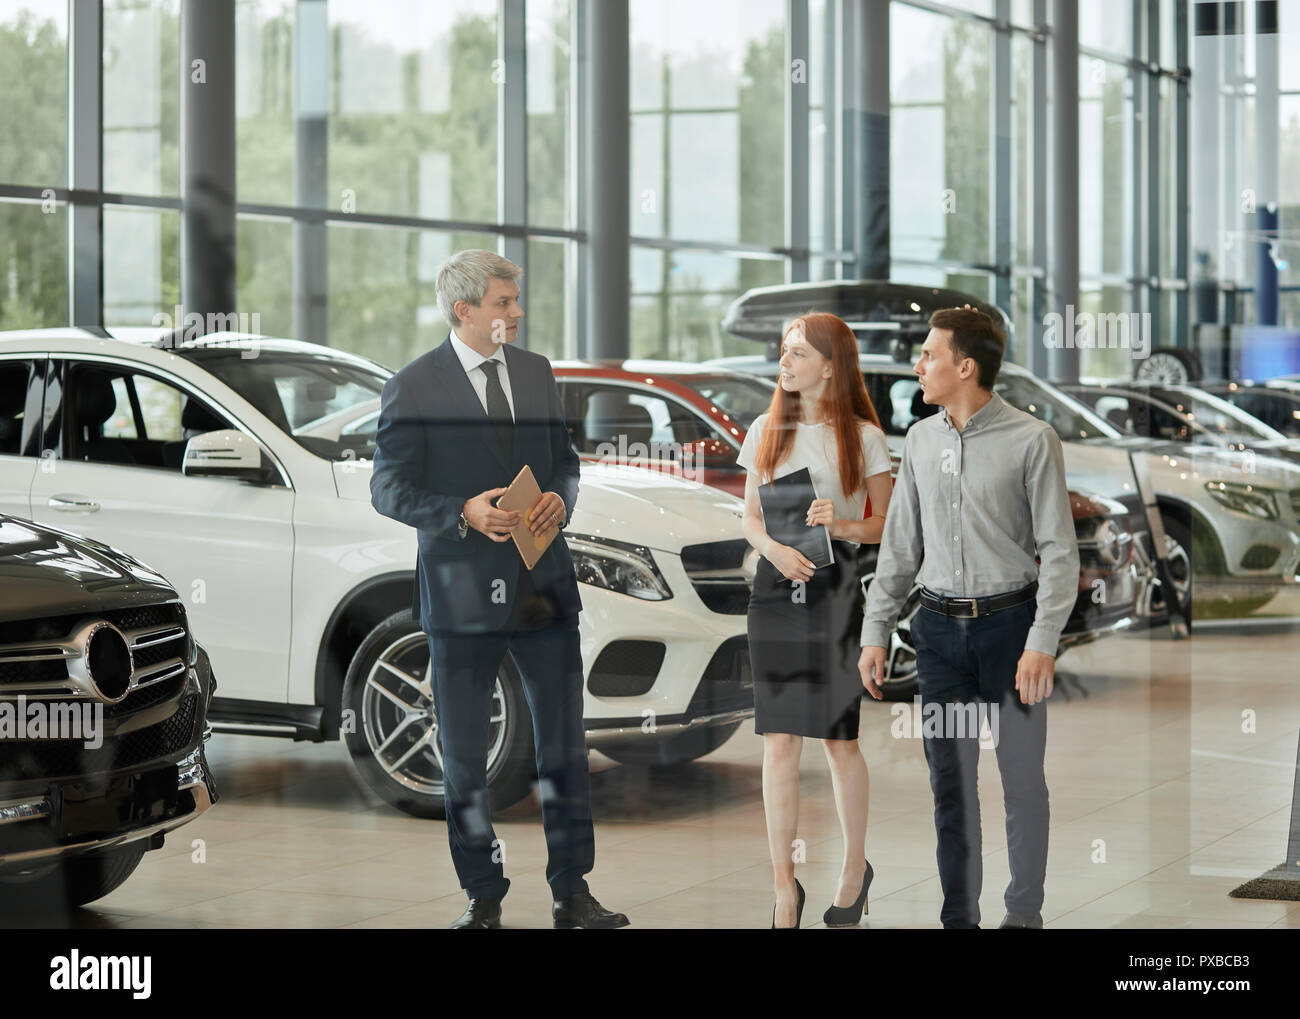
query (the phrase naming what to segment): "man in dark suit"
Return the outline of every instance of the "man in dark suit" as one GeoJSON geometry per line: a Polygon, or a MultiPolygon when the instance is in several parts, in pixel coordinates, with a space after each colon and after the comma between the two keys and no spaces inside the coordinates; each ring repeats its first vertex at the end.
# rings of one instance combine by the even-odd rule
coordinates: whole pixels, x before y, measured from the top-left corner
{"type": "Polygon", "coordinates": [[[500,903],[508,888],[492,823],[486,769],[492,697],[499,666],[508,651],[518,668],[533,721],[554,924],[559,927],[607,928],[627,925],[627,917],[604,909],[591,895],[584,877],[594,866],[594,842],[583,716],[583,674],[577,625],[581,602],[569,549],[559,533],[530,573],[508,533],[521,517],[493,505],[526,463],[543,494],[527,514],[530,531],[537,537],[564,526],[572,512],[578,492],[579,460],[571,445],[553,373],[546,357],[511,346],[523,311],[518,304],[520,268],[492,251],[470,250],[454,254],[439,270],[436,285],[440,310],[453,329],[445,342],[401,369],[384,385],[371,484],[372,503],[379,512],[418,529],[419,554],[412,612],[429,638],[434,702],[442,756],[447,826],[452,858],[470,904],[452,928],[499,928],[500,903]]]}

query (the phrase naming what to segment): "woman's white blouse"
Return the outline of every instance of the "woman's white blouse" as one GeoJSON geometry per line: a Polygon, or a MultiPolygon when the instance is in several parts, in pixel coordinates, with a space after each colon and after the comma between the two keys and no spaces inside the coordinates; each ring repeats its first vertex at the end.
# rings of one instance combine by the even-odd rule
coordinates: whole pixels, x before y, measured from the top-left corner
{"type": "MultiPolygon", "coordinates": [[[[868,498],[865,479],[891,469],[890,455],[883,430],[868,422],[863,422],[861,427],[865,482],[858,492],[844,493],[839,475],[837,444],[834,429],[824,422],[812,425],[800,422],[797,426],[795,441],[789,457],[775,468],[775,476],[779,478],[804,468],[809,469],[818,497],[833,500],[836,519],[858,520],[862,518],[868,498]]],[[[759,445],[769,414],[765,413],[755,419],[748,431],[737,459],[738,464],[753,473],[759,445]]],[[[755,478],[760,483],[765,479],[755,478]]]]}

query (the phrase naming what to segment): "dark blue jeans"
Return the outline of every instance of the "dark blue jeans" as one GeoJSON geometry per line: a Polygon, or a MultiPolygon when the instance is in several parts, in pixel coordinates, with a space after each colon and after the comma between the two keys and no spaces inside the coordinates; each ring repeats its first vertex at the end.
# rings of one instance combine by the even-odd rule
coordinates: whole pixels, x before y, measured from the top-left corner
{"type": "Polygon", "coordinates": [[[529,613],[516,610],[508,627],[493,633],[429,637],[433,692],[441,739],[448,838],[457,875],[469,898],[500,901],[509,887],[492,824],[486,769],[494,681],[504,656],[509,652],[518,669],[532,719],[543,824],[548,852],[546,878],[556,901],[589,889],[584,877],[594,866],[594,837],[583,710],[584,680],[577,619],[526,619],[529,613]]]}
{"type": "Polygon", "coordinates": [[[938,867],[944,899],[940,918],[945,927],[971,927],[980,922],[979,898],[982,886],[982,843],[977,785],[978,729],[960,723],[963,713],[949,706],[974,704],[982,712],[998,706],[989,728],[996,736],[996,755],[1004,793],[1007,841],[1011,879],[1004,896],[1006,910],[1028,920],[1039,914],[1043,901],[1048,842],[1049,808],[1044,769],[1046,734],[1046,703],[1023,705],[1014,686],[1016,670],[1037,607],[1034,600],[978,618],[950,618],[922,606],[912,623],[924,720],[936,704],[945,714],[937,732],[925,725],[924,747],[934,796],[938,867]]]}

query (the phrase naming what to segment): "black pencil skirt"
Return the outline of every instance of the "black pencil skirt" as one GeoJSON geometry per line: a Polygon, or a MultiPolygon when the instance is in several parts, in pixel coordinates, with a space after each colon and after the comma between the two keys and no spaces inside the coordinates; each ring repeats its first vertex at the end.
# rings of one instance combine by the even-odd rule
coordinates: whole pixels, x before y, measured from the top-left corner
{"type": "Polygon", "coordinates": [[[860,703],[864,692],[857,666],[862,618],[860,586],[857,574],[857,546],[850,542],[832,541],[835,563],[817,570],[797,599],[796,588],[765,558],[760,558],[748,608],[747,629],[755,698],[755,732],[760,733],[787,733],[822,739],[857,739],[860,703]]]}

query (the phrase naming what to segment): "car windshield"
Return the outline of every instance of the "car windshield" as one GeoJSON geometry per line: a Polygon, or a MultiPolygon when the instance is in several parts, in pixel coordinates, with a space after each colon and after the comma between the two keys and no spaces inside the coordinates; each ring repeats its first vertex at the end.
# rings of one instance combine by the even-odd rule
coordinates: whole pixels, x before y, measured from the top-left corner
{"type": "Polygon", "coordinates": [[[1048,423],[1063,441],[1081,441],[1093,439],[1119,437],[1119,433],[1090,410],[1064,393],[1029,375],[1005,372],[1000,374],[993,388],[1007,403],[1048,423]]]}
{"type": "Polygon", "coordinates": [[[1284,438],[1280,433],[1222,399],[1206,394],[1196,393],[1186,390],[1158,389],[1154,388],[1150,391],[1152,397],[1162,401],[1217,438],[1228,443],[1256,440],[1272,441],[1284,438]]]}
{"type": "Polygon", "coordinates": [[[1216,391],[1215,395],[1219,396],[1242,410],[1289,437],[1300,437],[1300,395],[1284,391],[1252,387],[1216,391]]]}
{"type": "Polygon", "coordinates": [[[727,376],[688,376],[681,379],[682,383],[708,400],[719,410],[748,430],[755,418],[768,410],[774,389],[772,385],[754,378],[727,376]]]}
{"type": "Polygon", "coordinates": [[[194,358],[312,453],[334,461],[369,459],[373,458],[380,395],[387,376],[379,369],[328,355],[261,350],[256,357],[242,358],[229,351],[205,351],[194,358]]]}

